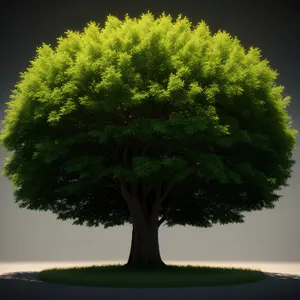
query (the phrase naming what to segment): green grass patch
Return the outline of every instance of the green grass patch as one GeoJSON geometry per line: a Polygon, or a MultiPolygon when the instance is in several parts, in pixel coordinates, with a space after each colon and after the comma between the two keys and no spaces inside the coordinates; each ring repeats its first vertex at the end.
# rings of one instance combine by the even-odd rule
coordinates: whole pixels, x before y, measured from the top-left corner
{"type": "Polygon", "coordinates": [[[70,285],[85,286],[115,287],[122,288],[161,288],[182,287],[205,286],[221,286],[226,285],[241,284],[260,281],[265,279],[265,275],[262,271],[249,269],[201,266],[179,266],[171,265],[167,268],[162,270],[142,270],[125,268],[121,265],[106,265],[102,266],[78,267],[64,269],[60,268],[49,269],[39,272],[38,277],[39,280],[54,283],[70,285]]]}

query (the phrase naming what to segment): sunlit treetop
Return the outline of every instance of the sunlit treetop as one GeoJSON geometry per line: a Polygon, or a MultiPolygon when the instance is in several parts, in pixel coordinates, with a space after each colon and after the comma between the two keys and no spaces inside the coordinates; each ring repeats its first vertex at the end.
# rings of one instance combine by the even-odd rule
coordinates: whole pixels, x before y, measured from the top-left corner
{"type": "Polygon", "coordinates": [[[243,222],[241,212],[274,207],[273,203],[280,197],[274,192],[286,185],[293,165],[292,152],[295,146],[296,134],[286,109],[290,101],[290,96],[283,96],[284,87],[276,83],[278,73],[270,67],[258,48],[244,49],[239,40],[222,31],[212,34],[204,20],[194,26],[187,18],[180,15],[175,20],[169,15],[163,14],[156,18],[148,12],[135,19],[126,15],[124,21],[109,15],[103,27],[93,22],[89,23],[82,32],[68,31],[58,39],[55,46],[44,44],[37,49],[37,54],[16,85],[9,102],[1,140],[6,149],[12,152],[4,168],[5,175],[12,179],[16,188],[15,195],[20,206],[32,209],[51,210],[62,219],[74,219],[77,224],[114,226],[130,221],[132,199],[141,206],[146,217],[154,211],[153,205],[161,208],[158,214],[169,224],[188,224],[198,226],[209,226],[213,223],[243,222]]]}

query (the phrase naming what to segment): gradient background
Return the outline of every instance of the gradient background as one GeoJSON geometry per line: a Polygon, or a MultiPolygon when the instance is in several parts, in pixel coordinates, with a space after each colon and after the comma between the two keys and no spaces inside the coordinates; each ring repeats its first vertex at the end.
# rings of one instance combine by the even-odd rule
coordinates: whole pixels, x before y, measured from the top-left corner
{"type": "MultiPolygon", "coordinates": [[[[180,13],[185,15],[195,24],[203,19],[209,26],[212,32],[222,29],[239,38],[244,47],[256,46],[262,50],[262,56],[270,61],[270,66],[281,73],[277,82],[285,86],[285,93],[293,98],[288,110],[293,119],[293,126],[300,130],[300,92],[298,83],[300,62],[300,44],[297,28],[300,28],[300,14],[295,4],[284,1],[284,7],[269,1],[271,5],[261,4],[257,1],[168,1],[164,0],[142,1],[118,1],[112,0],[107,2],[87,0],[83,1],[72,1],[25,1],[30,4],[9,2],[5,3],[6,7],[2,11],[0,31],[0,103],[1,121],[4,115],[4,103],[9,100],[9,95],[19,77],[19,72],[23,71],[34,56],[36,47],[43,42],[54,44],[57,37],[61,36],[67,29],[80,30],[90,21],[95,21],[103,25],[107,15],[112,14],[122,19],[127,11],[131,17],[137,17],[148,9],[156,15],[164,11],[176,17],[180,13]]],[[[300,262],[300,203],[299,198],[300,156],[299,140],[294,155],[297,162],[292,176],[289,181],[289,186],[281,191],[282,197],[273,210],[247,213],[244,224],[219,225],[206,229],[176,226],[172,228],[162,227],[160,231],[160,245],[163,259],[174,261],[231,261],[300,262]]],[[[56,216],[48,212],[30,211],[18,208],[13,199],[13,189],[10,182],[2,175],[0,181],[0,262],[53,261],[87,261],[126,260],[128,256],[131,236],[131,229],[129,225],[109,229],[74,226],[70,221],[56,221],[56,216]]],[[[0,156],[1,170],[7,154],[0,145],[0,156]]]]}

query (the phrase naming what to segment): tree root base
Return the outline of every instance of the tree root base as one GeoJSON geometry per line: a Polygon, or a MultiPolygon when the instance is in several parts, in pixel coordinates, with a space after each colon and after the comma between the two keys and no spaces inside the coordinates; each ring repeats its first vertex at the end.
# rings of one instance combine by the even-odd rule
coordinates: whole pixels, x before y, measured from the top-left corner
{"type": "Polygon", "coordinates": [[[130,269],[134,269],[139,270],[137,269],[146,270],[159,270],[166,269],[169,267],[165,263],[161,261],[162,262],[153,262],[149,261],[151,262],[128,262],[122,267],[130,269]]]}

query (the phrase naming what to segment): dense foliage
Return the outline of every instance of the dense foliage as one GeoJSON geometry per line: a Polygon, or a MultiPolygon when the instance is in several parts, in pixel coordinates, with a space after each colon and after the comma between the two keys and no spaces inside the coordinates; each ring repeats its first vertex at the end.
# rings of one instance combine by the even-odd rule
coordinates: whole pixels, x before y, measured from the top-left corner
{"type": "Polygon", "coordinates": [[[286,109],[291,97],[283,97],[283,86],[276,84],[277,74],[262,57],[258,48],[244,49],[239,40],[222,31],[212,34],[203,20],[194,27],[188,19],[180,16],[175,20],[163,13],[158,19],[148,12],[137,19],[108,17],[104,28],[91,21],[82,32],[67,31],[54,46],[44,44],[38,48],[36,56],[15,87],[8,108],[1,137],[2,145],[11,152],[3,173],[14,182],[16,200],[19,206],[34,210],[49,210],[57,214],[59,219],[73,219],[76,224],[114,226],[133,221],[127,201],[129,196],[140,205],[146,218],[150,215],[154,205],[161,205],[159,212],[160,224],[164,221],[170,226],[177,224],[207,227],[215,223],[243,222],[243,212],[273,207],[280,196],[275,192],[286,185],[293,165],[292,152],[295,146],[296,135],[286,109]]]}

